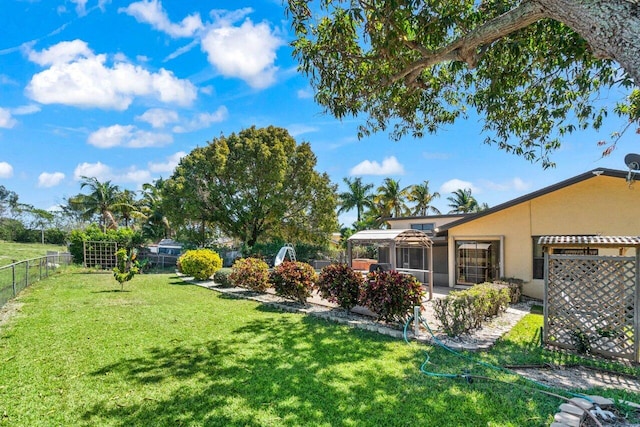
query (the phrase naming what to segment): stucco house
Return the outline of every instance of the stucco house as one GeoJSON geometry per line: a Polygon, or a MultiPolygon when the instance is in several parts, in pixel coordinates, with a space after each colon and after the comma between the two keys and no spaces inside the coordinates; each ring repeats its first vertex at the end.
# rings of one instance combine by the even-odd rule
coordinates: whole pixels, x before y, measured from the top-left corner
{"type": "MultiPolygon", "coordinates": [[[[544,248],[538,244],[539,237],[548,235],[579,236],[607,235],[612,236],[640,236],[640,183],[627,182],[627,171],[599,168],[549,186],[475,214],[456,216],[449,215],[396,218],[387,219],[393,229],[421,229],[432,235],[433,244],[433,270],[434,284],[449,287],[471,285],[503,277],[512,277],[524,280],[524,293],[529,296],[542,299],[544,291],[544,248]]],[[[554,249],[563,253],[579,253],[605,255],[618,255],[617,250],[611,249],[575,247],[554,249]]]]}

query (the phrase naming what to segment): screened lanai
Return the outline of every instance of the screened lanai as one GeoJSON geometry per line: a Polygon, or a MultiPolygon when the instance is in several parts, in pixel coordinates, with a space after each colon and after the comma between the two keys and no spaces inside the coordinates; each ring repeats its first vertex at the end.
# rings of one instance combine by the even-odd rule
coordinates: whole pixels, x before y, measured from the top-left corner
{"type": "Polygon", "coordinates": [[[433,293],[433,260],[432,241],[423,231],[411,229],[389,229],[387,230],[364,230],[356,233],[348,238],[347,253],[348,264],[352,267],[352,259],[353,247],[359,245],[372,245],[378,247],[378,262],[382,264],[389,264],[392,269],[400,272],[412,274],[423,283],[429,285],[429,296],[431,300],[433,293]]]}

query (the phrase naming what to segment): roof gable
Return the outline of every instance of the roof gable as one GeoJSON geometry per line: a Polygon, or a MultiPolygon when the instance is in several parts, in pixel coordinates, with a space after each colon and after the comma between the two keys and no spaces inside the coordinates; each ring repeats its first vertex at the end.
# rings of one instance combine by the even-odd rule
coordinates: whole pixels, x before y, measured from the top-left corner
{"type": "Polygon", "coordinates": [[[576,184],[586,180],[595,178],[602,175],[616,178],[627,179],[627,172],[623,171],[603,168],[597,168],[552,185],[511,200],[488,209],[447,224],[438,228],[438,234],[445,232],[452,228],[498,212],[528,201],[576,184]]]}

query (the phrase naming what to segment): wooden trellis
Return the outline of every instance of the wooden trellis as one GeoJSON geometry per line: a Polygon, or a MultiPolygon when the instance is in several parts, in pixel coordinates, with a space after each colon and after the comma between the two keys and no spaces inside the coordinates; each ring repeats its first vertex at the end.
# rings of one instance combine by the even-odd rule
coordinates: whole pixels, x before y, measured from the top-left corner
{"type": "Polygon", "coordinates": [[[100,267],[102,269],[111,269],[115,267],[117,262],[116,255],[118,248],[117,242],[103,241],[86,241],[83,246],[84,248],[84,266],[90,268],[100,267]]]}
{"type": "Polygon", "coordinates": [[[612,357],[629,359],[636,362],[640,361],[640,237],[565,236],[545,236],[540,239],[540,244],[545,245],[545,308],[543,337],[546,344],[581,352],[587,352],[612,357]],[[634,256],[603,256],[572,254],[553,254],[553,248],[609,248],[619,246],[621,255],[627,247],[636,247],[634,256]]]}

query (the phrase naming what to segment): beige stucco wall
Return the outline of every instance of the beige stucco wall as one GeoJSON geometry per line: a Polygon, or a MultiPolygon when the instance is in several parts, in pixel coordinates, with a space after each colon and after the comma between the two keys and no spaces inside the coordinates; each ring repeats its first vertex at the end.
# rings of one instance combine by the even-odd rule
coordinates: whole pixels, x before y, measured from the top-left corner
{"type": "Polygon", "coordinates": [[[636,183],[636,188],[629,188],[624,179],[605,176],[594,177],[544,195],[450,229],[449,234],[449,282],[452,287],[455,283],[455,239],[503,237],[503,272],[505,276],[523,279],[526,283],[524,290],[525,294],[537,298],[543,298],[544,284],[542,280],[532,280],[532,236],[549,235],[640,235],[640,183],[636,183]]]}

